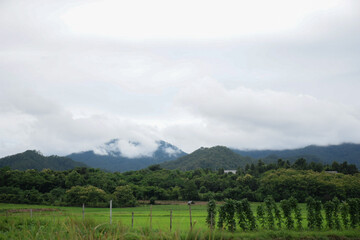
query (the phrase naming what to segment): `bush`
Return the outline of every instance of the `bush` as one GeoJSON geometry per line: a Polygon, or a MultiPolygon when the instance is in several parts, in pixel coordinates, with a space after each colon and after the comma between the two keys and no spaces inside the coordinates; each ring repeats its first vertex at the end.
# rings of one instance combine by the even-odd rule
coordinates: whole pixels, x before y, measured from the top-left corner
{"type": "Polygon", "coordinates": [[[136,206],[137,202],[135,196],[134,198],[133,192],[130,186],[128,185],[124,185],[126,186],[118,186],[113,194],[114,196],[114,201],[116,205],[116,206],[123,207],[131,207],[136,206]]]}
{"type": "Polygon", "coordinates": [[[207,209],[207,214],[206,223],[207,223],[209,227],[214,228],[214,227],[216,223],[215,221],[216,217],[216,203],[214,199],[212,199],[208,202],[207,209]]]}
{"type": "Polygon", "coordinates": [[[104,190],[101,189],[90,185],[86,186],[75,186],[70,189],[66,191],[66,202],[71,205],[81,205],[84,203],[88,206],[99,207],[103,207],[107,206],[107,202],[108,198],[107,195],[104,190]]]}

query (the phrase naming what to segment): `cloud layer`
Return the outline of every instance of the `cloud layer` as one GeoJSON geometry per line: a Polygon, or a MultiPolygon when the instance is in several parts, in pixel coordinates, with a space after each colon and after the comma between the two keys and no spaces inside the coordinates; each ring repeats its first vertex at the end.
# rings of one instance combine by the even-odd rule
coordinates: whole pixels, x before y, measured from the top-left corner
{"type": "Polygon", "coordinates": [[[255,90],[243,87],[228,89],[218,82],[210,79],[203,81],[198,81],[182,91],[177,98],[177,102],[186,108],[196,117],[203,120],[203,135],[207,132],[216,132],[215,138],[224,138],[213,142],[220,141],[224,144],[236,147],[246,146],[252,148],[272,148],[295,147],[315,143],[325,144],[330,143],[339,143],[343,141],[358,141],[360,134],[352,130],[360,128],[360,122],[359,113],[356,108],[341,104],[320,100],[312,96],[268,90],[255,90]]]}
{"type": "Polygon", "coordinates": [[[172,5],[165,1],[133,1],[129,3],[114,1],[32,1],[1,1],[0,9],[0,157],[31,149],[37,149],[46,154],[65,154],[92,149],[114,138],[122,139],[116,147],[126,156],[150,156],[156,148],[156,141],[162,139],[190,152],[202,146],[225,145],[237,148],[290,148],[313,144],[335,144],[343,142],[360,142],[360,101],[358,91],[360,87],[358,64],[360,60],[360,6],[358,1],[271,1],[253,1],[249,4],[237,1],[199,1],[180,1],[172,5]],[[139,142],[141,147],[136,147],[128,142],[139,142]]]}

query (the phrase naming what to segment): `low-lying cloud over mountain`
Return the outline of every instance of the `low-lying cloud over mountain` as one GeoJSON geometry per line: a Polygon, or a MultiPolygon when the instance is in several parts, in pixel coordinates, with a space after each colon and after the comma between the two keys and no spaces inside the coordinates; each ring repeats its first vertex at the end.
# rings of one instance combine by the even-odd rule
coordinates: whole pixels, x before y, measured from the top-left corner
{"type": "Polygon", "coordinates": [[[147,157],[151,157],[157,149],[159,145],[159,142],[152,141],[148,141],[144,143],[128,141],[123,139],[114,139],[100,146],[93,149],[93,152],[98,155],[107,156],[120,157],[120,156],[128,158],[147,157]]]}
{"type": "Polygon", "coordinates": [[[93,149],[94,154],[99,155],[105,156],[122,157],[131,158],[148,157],[152,157],[156,151],[160,151],[164,154],[170,156],[168,157],[176,156],[183,153],[180,149],[170,144],[163,141],[154,141],[138,142],[134,142],[123,139],[114,139],[100,146],[93,149]]]}
{"type": "Polygon", "coordinates": [[[91,167],[105,169],[109,171],[118,171],[122,172],[132,170],[136,170],[144,168],[150,165],[161,163],[161,162],[173,160],[185,155],[186,153],[174,146],[164,141],[144,142],[137,142],[127,141],[123,139],[114,139],[91,150],[77,153],[73,153],[67,156],[68,157],[76,161],[82,162],[91,167]]]}

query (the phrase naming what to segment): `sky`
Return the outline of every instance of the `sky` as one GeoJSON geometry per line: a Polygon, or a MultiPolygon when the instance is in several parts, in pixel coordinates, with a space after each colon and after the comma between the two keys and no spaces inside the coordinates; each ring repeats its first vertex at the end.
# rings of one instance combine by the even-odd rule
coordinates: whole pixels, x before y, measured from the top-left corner
{"type": "Polygon", "coordinates": [[[96,148],[112,139],[119,139],[121,151],[129,151],[133,156],[152,153],[156,148],[158,140],[164,140],[189,153],[199,148],[221,145],[239,149],[285,149],[303,147],[310,144],[325,145],[347,142],[360,143],[360,2],[347,0],[308,0],[294,1],[282,0],[262,1],[220,0],[180,0],[84,1],[62,0],[1,0],[0,5],[0,157],[22,152],[28,149],[36,149],[47,155],[63,155],[96,148]],[[133,142],[139,143],[134,151],[133,142]]]}

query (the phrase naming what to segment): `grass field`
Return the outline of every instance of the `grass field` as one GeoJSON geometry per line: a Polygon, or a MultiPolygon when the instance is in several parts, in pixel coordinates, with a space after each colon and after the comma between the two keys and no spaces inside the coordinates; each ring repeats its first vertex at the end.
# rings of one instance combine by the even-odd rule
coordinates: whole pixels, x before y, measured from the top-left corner
{"type": "MultiPolygon", "coordinates": [[[[110,225],[110,213],[109,208],[85,208],[85,221],[82,220],[82,207],[53,207],[37,205],[9,204],[0,204],[0,239],[229,239],[233,238],[238,239],[268,239],[272,238],[279,239],[360,239],[360,230],[333,230],[309,231],[305,229],[301,231],[277,230],[269,230],[261,229],[250,232],[243,232],[239,229],[234,233],[230,233],[226,231],[217,230],[213,232],[209,231],[205,223],[206,213],[206,205],[196,204],[191,206],[192,211],[193,231],[190,231],[189,207],[186,205],[156,205],[152,206],[152,224],[150,229],[150,206],[148,205],[132,208],[112,208],[112,224],[110,225]],[[170,233],[170,209],[173,215],[172,230],[170,233]],[[131,228],[132,218],[132,212],[134,212],[134,228],[131,228]],[[29,208],[33,210],[31,219],[29,208]],[[42,209],[45,211],[36,211],[36,209],[42,209]]],[[[300,204],[304,219],[305,217],[305,205],[300,204]]],[[[259,203],[252,203],[251,206],[254,212],[259,203]]],[[[305,218],[302,226],[306,226],[305,218]]]]}
{"type": "MultiPolygon", "coordinates": [[[[152,208],[152,228],[159,230],[170,230],[170,213],[171,209],[173,218],[172,223],[173,229],[186,230],[190,230],[190,225],[189,210],[187,205],[154,205],[152,208]]],[[[134,228],[141,227],[150,227],[150,205],[144,205],[144,206],[129,208],[112,208],[112,223],[131,227],[132,222],[132,212],[134,212],[134,228]]],[[[63,219],[70,218],[76,220],[82,220],[82,207],[53,207],[55,211],[45,211],[37,212],[33,211],[33,218],[37,217],[63,219]]],[[[110,223],[110,212],[109,208],[85,208],[85,219],[90,219],[97,222],[106,223],[110,223]]],[[[192,213],[192,218],[193,224],[197,227],[206,228],[205,220],[206,216],[206,205],[191,205],[192,213]]],[[[5,209],[48,209],[49,206],[15,204],[14,204],[0,204],[0,209],[2,209],[2,216],[6,215],[5,209]]],[[[30,217],[30,212],[12,212],[7,214],[12,217],[30,217]]]]}

